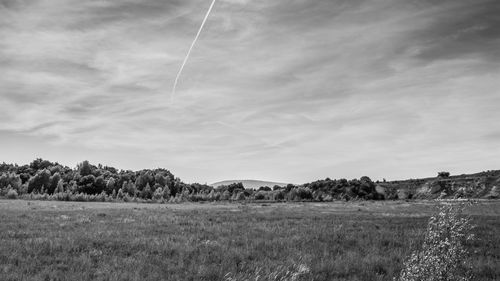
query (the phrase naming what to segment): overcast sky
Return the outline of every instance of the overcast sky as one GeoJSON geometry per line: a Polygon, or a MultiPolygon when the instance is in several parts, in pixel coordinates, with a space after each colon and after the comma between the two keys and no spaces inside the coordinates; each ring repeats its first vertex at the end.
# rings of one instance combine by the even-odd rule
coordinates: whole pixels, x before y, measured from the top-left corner
{"type": "Polygon", "coordinates": [[[0,0],[0,161],[23,164],[40,157],[73,167],[83,160],[129,169],[165,167],[187,182],[211,182],[227,179],[258,179],[300,183],[327,177],[349,179],[366,175],[374,179],[402,179],[436,175],[441,169],[456,174],[500,168],[500,0],[218,0],[179,80],[176,94],[170,99],[175,76],[210,4],[210,0],[0,0]]]}

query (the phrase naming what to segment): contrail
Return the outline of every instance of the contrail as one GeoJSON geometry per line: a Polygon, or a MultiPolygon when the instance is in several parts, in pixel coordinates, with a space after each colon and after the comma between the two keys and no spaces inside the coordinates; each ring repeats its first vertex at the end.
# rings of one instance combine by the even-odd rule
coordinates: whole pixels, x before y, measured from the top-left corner
{"type": "Polygon", "coordinates": [[[188,59],[192,50],[196,43],[207,20],[216,1],[217,0],[213,0],[205,16],[197,33],[190,47],[176,76],[171,95],[170,98],[171,103],[173,99],[173,98],[175,94],[179,78],[188,59]]]}

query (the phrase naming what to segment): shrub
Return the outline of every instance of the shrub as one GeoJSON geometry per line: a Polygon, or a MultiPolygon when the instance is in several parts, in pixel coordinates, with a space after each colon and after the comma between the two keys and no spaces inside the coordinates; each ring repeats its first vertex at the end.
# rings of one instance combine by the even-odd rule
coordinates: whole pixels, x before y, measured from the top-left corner
{"type": "Polygon", "coordinates": [[[101,202],[106,202],[107,197],[108,197],[106,193],[104,192],[106,191],[102,191],[99,195],[96,195],[94,201],[101,202]]]}
{"type": "Polygon", "coordinates": [[[183,201],[183,196],[179,193],[177,193],[176,196],[171,196],[169,202],[172,203],[182,203],[183,201]]]}
{"type": "Polygon", "coordinates": [[[71,193],[67,192],[60,192],[53,194],[53,200],[64,201],[71,201],[71,193]]]}
{"type": "Polygon", "coordinates": [[[10,199],[17,199],[18,195],[17,191],[13,189],[9,189],[7,193],[7,198],[10,199]]]}
{"type": "Polygon", "coordinates": [[[323,201],[328,202],[332,202],[333,201],[333,197],[332,196],[328,194],[329,195],[326,195],[323,199],[323,201]]]}
{"type": "Polygon", "coordinates": [[[78,193],[73,196],[72,201],[84,202],[87,201],[87,196],[83,193],[78,193]]]}
{"type": "Polygon", "coordinates": [[[469,218],[462,215],[464,204],[458,205],[448,204],[440,207],[438,214],[431,217],[429,220],[423,245],[420,251],[414,252],[405,263],[399,279],[401,281],[454,281],[459,280],[463,281],[472,280],[467,260],[468,252],[464,244],[474,239],[471,231],[473,227],[469,218]]]}

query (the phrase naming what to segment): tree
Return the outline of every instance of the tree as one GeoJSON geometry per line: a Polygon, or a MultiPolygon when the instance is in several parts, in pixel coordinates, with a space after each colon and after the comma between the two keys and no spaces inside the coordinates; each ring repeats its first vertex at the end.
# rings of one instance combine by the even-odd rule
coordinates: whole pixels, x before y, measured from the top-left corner
{"type": "Polygon", "coordinates": [[[154,179],[151,174],[150,171],[145,171],[147,172],[141,172],[141,173],[137,178],[135,182],[136,187],[137,189],[142,191],[146,186],[148,183],[151,187],[151,184],[154,184],[154,179]]]}
{"type": "Polygon", "coordinates": [[[38,158],[36,159],[30,163],[30,168],[34,170],[35,172],[39,170],[42,170],[54,165],[54,164],[47,160],[43,160],[42,158],[38,158]]]}
{"type": "Polygon", "coordinates": [[[227,190],[223,192],[220,198],[222,200],[229,200],[231,196],[231,193],[227,190]]]}
{"type": "Polygon", "coordinates": [[[286,191],[289,192],[293,189],[297,187],[296,186],[292,184],[287,184],[287,186],[285,188],[286,191]]]}
{"type": "Polygon", "coordinates": [[[175,188],[175,183],[174,176],[171,174],[169,174],[169,175],[165,177],[166,181],[166,185],[170,190],[174,190],[172,189],[175,188]]]}
{"type": "Polygon", "coordinates": [[[300,187],[296,189],[297,191],[297,195],[300,200],[309,200],[313,199],[313,196],[311,190],[308,188],[306,188],[300,187]]]}
{"type": "Polygon", "coordinates": [[[96,194],[94,186],[95,180],[96,180],[94,175],[88,174],[90,175],[88,175],[81,177],[78,183],[78,191],[84,193],[91,194],[96,194]]]}
{"type": "Polygon", "coordinates": [[[176,196],[177,194],[178,193],[182,191],[182,186],[183,184],[179,178],[175,178],[172,183],[173,183],[172,187],[169,186],[170,191],[171,189],[171,194],[172,196],[176,196]]]}
{"type": "Polygon", "coordinates": [[[169,186],[165,186],[163,189],[163,195],[165,199],[169,199],[171,194],[170,189],[167,187],[169,186]]]}
{"type": "Polygon", "coordinates": [[[274,196],[274,200],[284,200],[285,198],[285,191],[283,190],[275,190],[273,196],[274,196]]]}
{"type": "Polygon", "coordinates": [[[243,184],[240,182],[236,183],[232,183],[228,185],[222,185],[217,188],[218,190],[222,192],[227,191],[231,194],[232,194],[239,191],[243,191],[245,190],[243,184]]]}
{"type": "Polygon", "coordinates": [[[246,198],[244,192],[240,192],[242,191],[238,192],[237,194],[233,194],[233,196],[232,200],[240,201],[244,201],[246,198]]]}
{"type": "Polygon", "coordinates": [[[148,182],[141,193],[141,197],[145,199],[151,199],[153,195],[153,193],[149,184],[148,182]]]}
{"type": "Polygon", "coordinates": [[[255,197],[254,195],[255,200],[265,200],[266,198],[267,192],[265,191],[258,191],[255,195],[255,197]]]}
{"type": "Polygon", "coordinates": [[[114,178],[113,177],[109,178],[106,184],[106,186],[105,190],[108,195],[113,193],[112,192],[115,190],[115,183],[116,185],[114,178]]]}
{"type": "Polygon", "coordinates": [[[29,181],[28,182],[28,193],[30,193],[34,191],[39,192],[41,192],[42,188],[47,188],[50,184],[50,180],[51,176],[50,172],[46,169],[42,169],[44,170],[40,170],[34,175],[36,176],[31,177],[29,181]]]}
{"type": "Polygon", "coordinates": [[[121,188],[120,188],[117,193],[117,197],[118,199],[122,199],[124,198],[126,193],[123,192],[121,188]]]}
{"type": "Polygon", "coordinates": [[[86,176],[91,174],[92,172],[92,168],[88,161],[86,160],[85,160],[77,166],[79,173],[82,176],[86,176]]]}
{"type": "Polygon", "coordinates": [[[135,184],[131,181],[127,182],[124,182],[122,186],[122,189],[124,193],[129,195],[132,196],[136,196],[138,192],[135,184]]]}
{"type": "Polygon", "coordinates": [[[57,186],[55,190],[55,193],[60,193],[64,192],[64,183],[62,179],[61,178],[58,182],[57,186]]]}
{"type": "Polygon", "coordinates": [[[49,194],[53,194],[56,189],[58,184],[61,179],[61,178],[60,174],[56,172],[55,174],[50,177],[50,182],[48,187],[47,188],[47,193],[49,194]]]}
{"type": "Polygon", "coordinates": [[[106,182],[103,177],[102,175],[96,178],[94,185],[94,189],[93,193],[95,194],[99,194],[103,192],[105,190],[106,186],[106,182]]]}
{"type": "Polygon", "coordinates": [[[369,177],[365,176],[364,176],[360,178],[360,183],[358,192],[358,196],[367,199],[377,199],[373,197],[375,193],[376,194],[375,184],[369,177]]]}
{"type": "Polygon", "coordinates": [[[14,189],[17,190],[21,189],[22,181],[18,174],[8,172],[10,173],[5,173],[0,176],[0,188],[5,188],[9,186],[14,189]]]}
{"type": "Polygon", "coordinates": [[[74,193],[78,190],[78,186],[76,180],[75,182],[74,180],[70,182],[68,190],[72,193],[74,193]]]}
{"type": "Polygon", "coordinates": [[[160,174],[156,174],[154,178],[156,183],[160,185],[162,187],[166,186],[167,182],[166,178],[162,175],[160,174]]]}
{"type": "Polygon", "coordinates": [[[161,187],[158,187],[155,191],[153,195],[153,199],[158,201],[163,199],[164,195],[163,190],[161,187]]]}
{"type": "Polygon", "coordinates": [[[442,171],[440,172],[438,172],[438,177],[441,178],[448,178],[450,176],[450,172],[442,171]]]}

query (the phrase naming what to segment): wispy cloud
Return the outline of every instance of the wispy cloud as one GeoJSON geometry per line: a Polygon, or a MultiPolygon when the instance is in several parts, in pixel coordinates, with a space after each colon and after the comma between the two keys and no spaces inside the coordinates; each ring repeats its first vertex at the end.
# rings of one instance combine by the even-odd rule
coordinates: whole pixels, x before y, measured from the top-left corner
{"type": "Polygon", "coordinates": [[[184,70],[174,106],[169,103],[169,95],[178,68],[206,10],[207,2],[198,0],[94,1],[41,0],[27,1],[3,0],[0,4],[0,136],[9,145],[0,145],[1,161],[18,161],[15,155],[44,156],[66,163],[86,158],[127,168],[164,166],[188,180],[210,181],[241,176],[298,182],[324,177],[353,177],[365,174],[375,177],[407,177],[432,174],[441,168],[459,172],[494,168],[500,152],[493,146],[500,117],[500,71],[500,3],[495,0],[401,1],[391,0],[299,0],[275,1],[221,0],[215,7],[184,70]],[[32,144],[12,148],[12,139],[32,144]]]}

